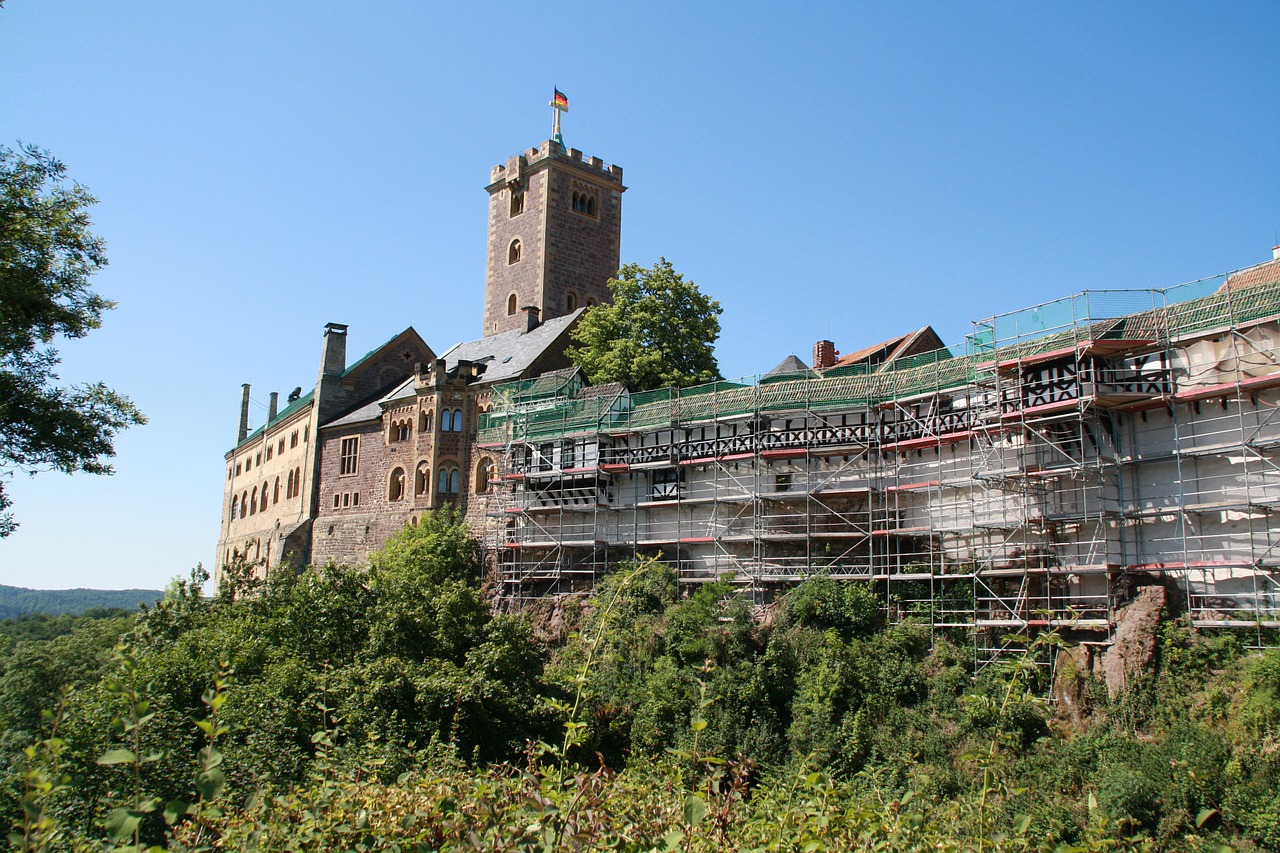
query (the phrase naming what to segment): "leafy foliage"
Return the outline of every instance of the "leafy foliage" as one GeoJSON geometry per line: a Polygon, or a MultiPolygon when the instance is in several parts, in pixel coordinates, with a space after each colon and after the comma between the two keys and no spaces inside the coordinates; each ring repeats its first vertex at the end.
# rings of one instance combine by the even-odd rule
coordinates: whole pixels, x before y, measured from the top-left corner
{"type": "Polygon", "coordinates": [[[70,634],[18,641],[0,667],[0,778],[8,794],[0,806],[17,850],[110,848],[352,850],[812,850],[835,849],[1031,851],[1273,850],[1280,835],[1276,722],[1280,717],[1280,651],[1248,655],[1236,640],[1167,626],[1161,638],[1159,667],[1116,697],[1093,691],[1093,716],[1078,729],[1059,722],[1043,698],[1058,636],[1008,637],[1001,661],[975,669],[972,653],[910,623],[885,627],[870,588],[815,577],[762,615],[725,579],[704,585],[682,600],[673,570],[651,559],[623,564],[574,609],[563,641],[543,646],[524,616],[491,614],[481,594],[478,557],[458,517],[441,512],[404,531],[363,570],[334,567],[255,582],[247,571],[208,599],[201,593],[202,571],[172,585],[161,604],[137,618],[84,619],[70,634]],[[63,671],[74,681],[71,694],[58,689],[63,671]]]}
{"type": "Polygon", "coordinates": [[[592,383],[618,382],[635,392],[670,386],[681,387],[721,379],[712,347],[720,332],[719,316],[722,312],[719,302],[704,295],[692,281],[686,281],[664,257],[649,270],[633,263],[621,267],[618,277],[607,282],[613,296],[613,303],[594,306],[583,315],[572,334],[579,345],[565,351],[571,360],[583,369],[592,383]]]}
{"type": "MultiPolygon", "coordinates": [[[[90,289],[89,278],[107,263],[103,242],[90,231],[89,207],[97,202],[81,185],[65,183],[66,167],[47,152],[29,145],[17,151],[0,145],[0,470],[12,469],[28,473],[44,470],[108,474],[113,471],[105,459],[114,454],[113,438],[119,430],[146,420],[127,398],[101,383],[65,388],[55,386],[59,356],[50,345],[55,337],[80,338],[100,325],[102,313],[115,305],[90,289]]],[[[16,525],[5,511],[11,504],[0,482],[0,538],[9,534],[16,525]]]]}

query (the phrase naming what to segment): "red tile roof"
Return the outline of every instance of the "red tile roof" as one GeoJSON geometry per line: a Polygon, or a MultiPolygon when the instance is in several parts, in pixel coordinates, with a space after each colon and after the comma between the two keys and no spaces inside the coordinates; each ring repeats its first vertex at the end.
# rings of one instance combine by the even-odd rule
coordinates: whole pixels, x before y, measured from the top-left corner
{"type": "Polygon", "coordinates": [[[1255,286],[1273,284],[1280,282],[1280,258],[1274,259],[1233,273],[1228,276],[1225,283],[1219,288],[1218,293],[1233,291],[1255,286]]]}
{"type": "Polygon", "coordinates": [[[837,360],[832,367],[842,367],[862,363],[874,365],[891,362],[899,358],[942,348],[944,344],[931,327],[927,325],[919,329],[865,348],[844,356],[837,360]]]}

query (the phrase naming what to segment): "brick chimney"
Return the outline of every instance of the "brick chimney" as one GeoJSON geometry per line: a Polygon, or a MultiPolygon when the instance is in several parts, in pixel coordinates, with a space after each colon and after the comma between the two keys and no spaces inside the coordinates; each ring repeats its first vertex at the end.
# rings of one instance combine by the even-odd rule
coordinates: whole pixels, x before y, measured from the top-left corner
{"type": "Polygon", "coordinates": [[[540,325],[540,309],[535,306],[525,306],[521,309],[526,313],[526,320],[525,333],[531,332],[540,325]]]}
{"type": "Polygon", "coordinates": [[[278,401],[279,393],[274,391],[269,394],[269,400],[267,420],[268,425],[277,418],[278,410],[278,401]]]}
{"type": "Polygon", "coordinates": [[[347,326],[343,324],[329,323],[325,325],[322,367],[321,375],[341,375],[346,367],[346,348],[347,326]]]}
{"type": "Polygon", "coordinates": [[[812,362],[813,368],[821,370],[828,368],[834,365],[839,355],[832,341],[826,340],[819,340],[814,344],[812,362]]]}

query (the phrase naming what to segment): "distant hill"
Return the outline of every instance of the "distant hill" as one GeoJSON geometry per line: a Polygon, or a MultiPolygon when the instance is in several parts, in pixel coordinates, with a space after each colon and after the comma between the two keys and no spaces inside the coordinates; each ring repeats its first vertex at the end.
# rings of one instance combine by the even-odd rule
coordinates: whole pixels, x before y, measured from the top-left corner
{"type": "Polygon", "coordinates": [[[153,604],[164,595],[162,591],[139,589],[117,590],[76,589],[64,590],[40,590],[0,585],[0,619],[12,618],[26,614],[38,613],[50,615],[79,614],[92,608],[120,608],[133,611],[142,603],[153,604]]]}

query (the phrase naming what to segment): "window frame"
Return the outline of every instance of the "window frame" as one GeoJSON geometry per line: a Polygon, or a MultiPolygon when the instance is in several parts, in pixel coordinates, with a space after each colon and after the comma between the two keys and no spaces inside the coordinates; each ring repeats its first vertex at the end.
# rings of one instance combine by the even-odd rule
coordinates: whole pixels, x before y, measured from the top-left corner
{"type": "Polygon", "coordinates": [[[342,437],[340,441],[339,464],[339,476],[354,476],[358,474],[359,468],[359,435],[342,437]]]}

